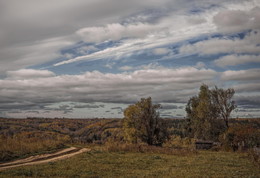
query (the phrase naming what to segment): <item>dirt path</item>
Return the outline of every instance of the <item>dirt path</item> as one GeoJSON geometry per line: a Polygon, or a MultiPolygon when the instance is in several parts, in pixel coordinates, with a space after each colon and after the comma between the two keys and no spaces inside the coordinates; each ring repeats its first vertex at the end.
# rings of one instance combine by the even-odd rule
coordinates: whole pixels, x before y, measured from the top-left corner
{"type": "Polygon", "coordinates": [[[86,148],[78,149],[80,148],[71,147],[66,149],[65,149],[55,153],[49,154],[45,154],[33,156],[27,158],[5,163],[0,164],[0,171],[5,169],[17,167],[29,165],[33,165],[45,163],[56,161],[68,158],[84,152],[90,151],[90,149],[86,148]]]}

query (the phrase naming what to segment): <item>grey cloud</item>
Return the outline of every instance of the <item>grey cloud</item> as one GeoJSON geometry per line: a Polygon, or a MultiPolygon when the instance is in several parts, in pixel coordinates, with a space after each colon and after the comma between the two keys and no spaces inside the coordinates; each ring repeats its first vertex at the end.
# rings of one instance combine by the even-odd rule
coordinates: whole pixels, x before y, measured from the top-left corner
{"type": "Polygon", "coordinates": [[[260,63],[260,55],[227,55],[229,56],[225,56],[218,59],[214,61],[215,64],[221,67],[230,66],[235,66],[240,64],[249,63],[260,63]]]}
{"type": "Polygon", "coordinates": [[[118,110],[118,114],[122,114],[124,111],[125,110],[121,107],[114,107],[110,109],[113,110],[118,110]]]}
{"type": "Polygon", "coordinates": [[[250,83],[246,82],[245,83],[234,85],[233,88],[238,92],[256,92],[260,91],[260,83],[258,82],[254,82],[250,83]]]}
{"type": "Polygon", "coordinates": [[[0,118],[7,118],[8,117],[5,112],[1,112],[0,110],[0,118]]]}
{"type": "Polygon", "coordinates": [[[71,113],[74,111],[72,110],[64,110],[63,114],[64,112],[64,114],[71,113]]]}
{"type": "Polygon", "coordinates": [[[170,115],[176,111],[170,112],[162,112],[164,111],[160,112],[165,115],[170,115]]]}
{"type": "Polygon", "coordinates": [[[162,105],[161,109],[166,110],[172,110],[170,109],[175,110],[179,108],[177,105],[176,105],[162,105]]]}
{"type": "Polygon", "coordinates": [[[138,3],[137,1],[125,2],[115,0],[117,1],[90,1],[78,0],[74,1],[64,0],[57,0],[54,2],[49,0],[38,2],[31,0],[25,0],[21,2],[11,0],[3,2],[4,9],[2,12],[1,20],[3,31],[7,34],[3,35],[3,42],[8,44],[23,43],[26,38],[30,41],[34,41],[56,37],[57,31],[61,37],[72,33],[81,26],[93,26],[98,21],[102,24],[118,18],[117,14],[124,16],[136,11],[139,7],[137,6],[142,4],[144,8],[147,4],[138,3]]]}
{"type": "Polygon", "coordinates": [[[121,107],[114,107],[110,109],[114,110],[123,110],[123,108],[121,107]]]}
{"type": "Polygon", "coordinates": [[[29,110],[36,109],[34,110],[43,109],[46,104],[47,103],[37,103],[37,101],[20,101],[16,100],[15,102],[15,98],[7,98],[9,99],[4,99],[5,102],[1,102],[0,105],[0,111],[17,110],[29,110]]]}
{"type": "Polygon", "coordinates": [[[26,111],[26,113],[28,113],[39,114],[41,112],[37,111],[26,111]]]}
{"type": "MultiPolygon", "coordinates": [[[[231,39],[227,39],[225,36],[221,38],[213,38],[195,43],[196,44],[191,44],[185,45],[180,48],[180,52],[186,54],[186,53],[191,54],[195,54],[197,53],[201,55],[207,55],[218,54],[223,53],[221,54],[230,53],[252,53],[253,55],[258,54],[260,50],[260,46],[258,45],[260,41],[260,34],[259,36],[260,31],[258,29],[257,31],[253,31],[247,34],[245,38],[241,39],[239,38],[231,39]]],[[[226,65],[219,61],[218,60],[217,64],[222,65],[226,65]]],[[[239,64],[244,62],[241,62],[237,61],[238,65],[239,64]]],[[[231,63],[227,63],[228,66],[231,63]]]]}
{"type": "Polygon", "coordinates": [[[69,105],[61,105],[60,104],[59,109],[64,110],[71,108],[69,105]]]}
{"type": "Polygon", "coordinates": [[[165,55],[169,53],[170,51],[170,49],[166,48],[156,48],[153,50],[153,54],[158,55],[165,55]]]}
{"type": "Polygon", "coordinates": [[[206,22],[206,19],[205,19],[201,17],[195,17],[197,16],[193,17],[195,16],[191,17],[188,19],[186,20],[193,25],[201,24],[206,22]]]}
{"type": "Polygon", "coordinates": [[[242,81],[255,80],[259,80],[260,78],[260,69],[256,68],[254,69],[242,70],[234,71],[228,70],[222,73],[221,78],[223,80],[227,80],[242,81]]]}
{"type": "Polygon", "coordinates": [[[174,115],[166,114],[162,114],[159,116],[166,118],[172,118],[173,116],[174,115]]]}
{"type": "Polygon", "coordinates": [[[78,29],[94,26],[119,22],[121,17],[126,17],[141,10],[142,9],[155,7],[154,4],[164,4],[168,1],[161,1],[158,3],[151,1],[151,3],[143,3],[136,0],[125,2],[117,0],[113,1],[104,1],[106,0],[95,1],[75,0],[77,1],[63,0],[57,0],[54,2],[49,0],[43,1],[24,0],[24,1],[9,0],[7,1],[1,1],[0,22],[1,29],[0,32],[0,51],[1,61],[0,66],[0,73],[2,73],[6,70],[15,70],[33,65],[40,64],[57,58],[62,57],[59,51],[63,48],[82,40],[75,33],[78,29]]]}
{"type": "Polygon", "coordinates": [[[7,113],[13,113],[18,114],[23,112],[21,111],[10,111],[7,113]]]}
{"type": "MultiPolygon", "coordinates": [[[[62,114],[73,113],[73,107],[67,104],[62,104],[57,107],[51,107],[50,105],[55,103],[48,103],[50,104],[45,104],[41,109],[42,112],[43,110],[43,113],[50,113],[56,111],[60,112],[60,111],[64,113],[62,114]]],[[[27,112],[28,114],[28,111],[27,112]]]]}
{"type": "MultiPolygon", "coordinates": [[[[88,103],[93,101],[121,103],[126,103],[138,101],[141,98],[151,96],[155,102],[168,101],[174,101],[185,102],[190,95],[196,92],[195,88],[199,87],[201,83],[211,83],[218,73],[209,69],[199,69],[188,67],[189,68],[169,69],[153,69],[139,70],[131,73],[115,74],[104,74],[96,71],[87,73],[80,75],[66,75],[43,78],[32,78],[20,80],[8,79],[0,80],[0,93],[1,101],[5,101],[0,106],[1,109],[16,108],[42,108],[51,104],[51,103],[64,102],[77,102],[88,103]]],[[[73,106],[67,105],[62,105],[57,109],[64,110],[72,110],[73,106]]],[[[93,105],[86,105],[83,107],[93,107],[93,105]]],[[[105,107],[100,105],[97,107],[105,107]]],[[[79,108],[83,106],[75,106],[79,108]]]]}
{"type": "Polygon", "coordinates": [[[260,108],[260,95],[251,96],[239,95],[240,96],[235,96],[235,100],[237,104],[245,109],[253,108],[258,109],[260,108]]]}
{"type": "Polygon", "coordinates": [[[105,106],[103,105],[94,105],[86,104],[84,105],[76,105],[72,107],[77,108],[87,108],[91,109],[98,108],[102,108],[105,106]]]}
{"type": "Polygon", "coordinates": [[[177,117],[184,117],[184,115],[180,114],[176,114],[177,117]]]}
{"type": "MultiPolygon", "coordinates": [[[[117,47],[104,49],[103,51],[97,51],[93,48],[85,49],[80,49],[79,53],[85,55],[84,50],[93,50],[94,54],[87,56],[80,56],[79,60],[92,60],[104,58],[119,59],[123,56],[128,56],[141,50],[160,48],[167,45],[201,35],[225,31],[232,29],[237,30],[250,28],[257,29],[260,23],[245,22],[244,18],[252,18],[252,22],[259,22],[259,14],[257,10],[250,8],[241,0],[232,0],[227,2],[223,0],[218,1],[220,6],[206,11],[202,9],[216,3],[212,0],[208,1],[170,0],[156,0],[142,1],[138,0],[126,1],[91,0],[87,1],[81,0],[72,1],[68,0],[45,1],[25,0],[21,1],[9,0],[0,2],[0,76],[3,80],[0,80],[0,111],[15,110],[34,110],[73,112],[73,108],[94,107],[90,104],[83,104],[95,101],[119,103],[130,103],[135,102],[141,98],[150,96],[157,102],[165,101],[174,102],[186,102],[190,96],[197,94],[198,87],[203,83],[214,85],[219,73],[210,69],[204,69],[202,64],[198,69],[191,67],[176,69],[154,68],[140,68],[136,71],[120,74],[106,74],[95,71],[77,75],[65,75],[57,76],[52,72],[45,70],[40,71],[29,69],[19,69],[40,64],[59,58],[68,59],[72,56],[61,55],[60,50],[69,47],[82,40],[89,41],[115,40],[125,38],[117,47]],[[238,13],[233,10],[225,12],[231,16],[223,23],[219,21],[224,12],[217,13],[223,7],[227,9],[242,9],[238,13]],[[84,103],[79,105],[63,105],[51,109],[46,107],[52,104],[67,101],[84,103]],[[143,10],[155,9],[166,12],[153,21],[155,13],[142,14],[143,10]],[[191,10],[201,10],[195,14],[190,14],[191,10]],[[98,30],[103,33],[98,35],[93,31],[98,30]],[[214,19],[215,24],[212,23],[213,14],[217,14],[214,19]],[[237,26],[238,21],[242,27],[237,26]],[[7,73],[7,78],[2,77],[7,73]],[[236,18],[236,14],[242,20],[236,18]],[[147,35],[147,31],[152,32],[147,35]]],[[[186,45],[182,48],[181,53],[197,53],[204,55],[223,53],[247,53],[253,54],[259,53],[259,30],[254,30],[243,39],[211,39],[191,45],[186,45]]],[[[247,70],[245,71],[227,71],[222,74],[221,79],[227,81],[228,79],[238,81],[257,80],[259,70],[247,70]]],[[[242,83],[238,91],[257,91],[259,87],[251,84],[247,86],[242,83]]],[[[122,70],[128,71],[134,69],[123,65],[122,70]]],[[[167,53],[167,50],[160,49],[157,54],[167,53]]],[[[76,57],[72,62],[78,61],[76,57]]]]}
{"type": "MultiPolygon", "coordinates": [[[[119,39],[123,37],[142,37],[141,41],[148,40],[143,38],[152,30],[158,30],[152,35],[157,35],[157,38],[153,39],[147,41],[145,48],[151,47],[152,48],[179,40],[180,36],[184,39],[212,31],[212,24],[206,24],[210,22],[208,19],[204,26],[196,26],[204,22],[205,15],[210,17],[216,10],[202,11],[197,15],[189,15],[190,10],[208,8],[216,1],[206,1],[170,0],[150,0],[146,1],[134,0],[129,1],[111,0],[101,0],[97,1],[91,0],[87,1],[83,0],[77,0],[73,1],[67,0],[55,0],[55,2],[48,0],[43,1],[25,0],[21,1],[11,0],[6,1],[1,1],[0,8],[0,24],[1,28],[0,33],[0,54],[1,58],[0,67],[0,73],[1,77],[7,70],[15,70],[41,64],[58,58],[65,57],[60,52],[61,49],[71,46],[77,42],[82,41],[82,37],[86,40],[97,41],[101,41],[94,38],[109,39],[119,39]],[[105,31],[103,33],[96,35],[93,30],[105,31]],[[153,16],[160,17],[156,22],[150,20],[156,18],[153,16]],[[155,45],[151,46],[155,41],[159,41],[155,45]],[[161,34],[164,38],[158,38],[161,34]],[[149,13],[145,15],[144,11],[149,13]],[[195,26],[189,26],[193,23],[195,26]],[[80,35],[75,34],[78,31],[80,35]],[[139,14],[135,16],[132,14],[139,14]]],[[[228,8],[230,4],[238,4],[244,1],[230,1],[227,3],[223,0],[217,2],[228,8]]],[[[250,11],[251,16],[257,20],[258,14],[257,9],[250,11]]],[[[140,49],[140,41],[135,44],[135,49],[140,49]]],[[[120,52],[125,52],[126,48],[120,52]]],[[[100,56],[104,56],[103,52],[100,56]]]]}
{"type": "Polygon", "coordinates": [[[118,23],[112,23],[114,24],[109,24],[105,26],[97,27],[89,27],[78,30],[76,33],[83,39],[88,42],[102,42],[108,40],[119,40],[123,38],[130,37],[142,37],[147,34],[159,28],[155,26],[150,24],[144,23],[139,23],[123,25],[118,23]]]}
{"type": "Polygon", "coordinates": [[[246,113],[251,112],[260,112],[260,109],[241,109],[243,108],[239,109],[238,108],[237,112],[248,112],[246,113]]]}
{"type": "Polygon", "coordinates": [[[252,9],[247,11],[237,10],[225,10],[218,13],[213,19],[213,21],[221,31],[226,32],[232,32],[232,33],[241,31],[245,30],[254,29],[260,29],[260,7],[256,7],[252,9]]]}

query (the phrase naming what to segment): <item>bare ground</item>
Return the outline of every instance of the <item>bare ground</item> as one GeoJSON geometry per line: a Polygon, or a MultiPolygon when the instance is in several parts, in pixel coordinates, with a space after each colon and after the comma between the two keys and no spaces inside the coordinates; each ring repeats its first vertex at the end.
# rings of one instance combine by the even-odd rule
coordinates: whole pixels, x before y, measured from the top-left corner
{"type": "Polygon", "coordinates": [[[90,149],[86,148],[79,149],[79,148],[74,147],[70,147],[55,153],[49,154],[45,154],[33,156],[27,158],[14,161],[0,164],[0,171],[3,170],[10,168],[12,168],[29,165],[33,165],[45,163],[52,162],[68,158],[76,155],[81,153],[90,151],[90,149]]]}

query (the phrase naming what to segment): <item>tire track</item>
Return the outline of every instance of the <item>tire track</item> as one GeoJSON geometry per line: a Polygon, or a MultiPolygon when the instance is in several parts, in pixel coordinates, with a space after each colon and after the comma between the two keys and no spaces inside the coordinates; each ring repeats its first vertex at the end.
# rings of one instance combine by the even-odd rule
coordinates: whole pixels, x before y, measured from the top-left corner
{"type": "Polygon", "coordinates": [[[55,153],[50,154],[46,154],[33,156],[27,158],[5,163],[0,164],[0,171],[3,170],[7,169],[12,168],[29,165],[33,165],[47,163],[69,158],[76,155],[81,154],[81,153],[90,151],[90,149],[86,148],[79,149],[74,147],[70,147],[70,148],[65,149],[55,153]]]}

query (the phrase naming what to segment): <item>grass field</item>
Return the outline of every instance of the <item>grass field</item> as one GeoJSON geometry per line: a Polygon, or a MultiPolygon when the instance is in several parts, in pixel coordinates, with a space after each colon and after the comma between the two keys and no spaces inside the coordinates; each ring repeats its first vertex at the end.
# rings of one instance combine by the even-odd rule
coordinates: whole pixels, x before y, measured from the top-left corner
{"type": "Polygon", "coordinates": [[[165,154],[143,153],[115,152],[110,152],[94,150],[90,152],[82,154],[66,160],[39,165],[22,167],[13,169],[11,169],[0,172],[0,177],[237,177],[260,177],[260,172],[257,166],[253,165],[251,161],[248,158],[246,154],[229,152],[200,151],[196,154],[185,156],[169,155],[165,154]]]}

